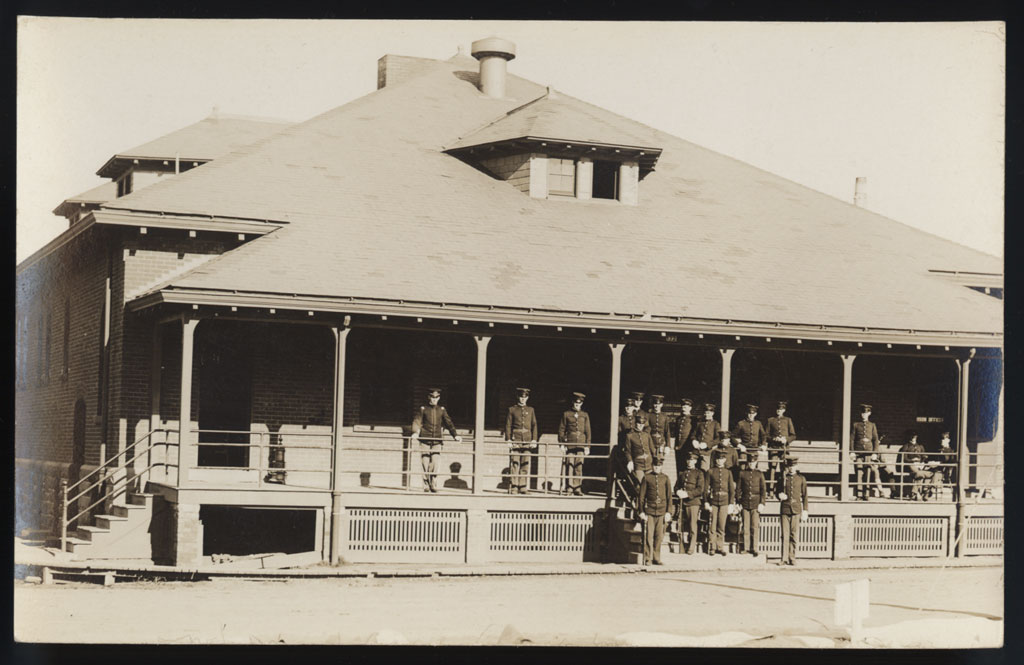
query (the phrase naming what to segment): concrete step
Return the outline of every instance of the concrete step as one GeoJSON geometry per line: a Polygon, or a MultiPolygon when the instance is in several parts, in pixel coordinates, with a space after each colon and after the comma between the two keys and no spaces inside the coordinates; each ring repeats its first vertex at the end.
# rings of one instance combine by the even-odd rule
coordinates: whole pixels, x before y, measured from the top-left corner
{"type": "Polygon", "coordinates": [[[130,494],[129,493],[127,501],[128,505],[148,506],[152,505],[154,495],[150,493],[144,493],[134,492],[130,494]]]}
{"type": "Polygon", "coordinates": [[[108,515],[96,515],[94,518],[94,526],[103,529],[111,529],[113,523],[125,522],[129,520],[128,516],[108,515]]]}
{"type": "Polygon", "coordinates": [[[87,550],[92,544],[91,542],[74,536],[68,536],[66,540],[65,551],[73,554],[76,553],[80,553],[84,550],[87,550]]]}
{"type": "Polygon", "coordinates": [[[128,504],[124,505],[115,505],[111,507],[111,512],[112,516],[130,518],[134,516],[149,516],[151,509],[151,505],[145,504],[128,504]]]}
{"type": "Polygon", "coordinates": [[[103,534],[110,533],[110,530],[106,528],[102,528],[94,526],[81,526],[76,529],[75,536],[86,541],[91,542],[95,541],[99,535],[103,534]]]}

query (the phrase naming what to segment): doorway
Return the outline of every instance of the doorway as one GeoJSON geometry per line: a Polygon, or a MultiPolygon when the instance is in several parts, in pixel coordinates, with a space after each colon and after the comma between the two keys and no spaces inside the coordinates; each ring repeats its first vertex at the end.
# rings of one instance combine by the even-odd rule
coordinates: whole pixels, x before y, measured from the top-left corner
{"type": "Polygon", "coordinates": [[[198,465],[202,467],[249,467],[249,448],[244,445],[249,443],[249,432],[251,420],[251,357],[243,335],[237,334],[233,326],[219,326],[204,341],[200,354],[198,418],[200,444],[228,444],[224,445],[199,445],[198,465]]]}

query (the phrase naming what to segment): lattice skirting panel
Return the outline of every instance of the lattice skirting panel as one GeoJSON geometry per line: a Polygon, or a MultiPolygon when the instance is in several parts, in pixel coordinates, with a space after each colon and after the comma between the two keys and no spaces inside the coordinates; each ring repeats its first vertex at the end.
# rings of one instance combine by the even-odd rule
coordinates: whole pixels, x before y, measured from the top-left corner
{"type": "Polygon", "coordinates": [[[390,508],[348,508],[347,548],[343,556],[348,562],[445,562],[460,563],[465,561],[466,521],[466,511],[454,510],[394,509],[390,508]]]}
{"type": "Polygon", "coordinates": [[[488,559],[492,561],[574,561],[593,560],[599,554],[594,513],[552,512],[489,511],[489,550],[488,559]]]}
{"type": "Polygon", "coordinates": [[[853,537],[851,557],[943,556],[947,555],[949,520],[945,517],[902,517],[854,516],[853,521],[853,537]]]}
{"type": "MultiPolygon", "coordinates": [[[[797,558],[832,558],[833,554],[834,530],[834,521],[832,516],[810,516],[800,523],[798,538],[797,553],[797,558]]],[[[781,558],[781,528],[779,515],[761,515],[759,535],[760,540],[759,551],[766,554],[767,558],[781,558]]]]}
{"type": "Polygon", "coordinates": [[[964,553],[968,555],[1003,555],[1004,523],[1002,515],[991,517],[972,517],[967,519],[964,537],[964,553]]]}

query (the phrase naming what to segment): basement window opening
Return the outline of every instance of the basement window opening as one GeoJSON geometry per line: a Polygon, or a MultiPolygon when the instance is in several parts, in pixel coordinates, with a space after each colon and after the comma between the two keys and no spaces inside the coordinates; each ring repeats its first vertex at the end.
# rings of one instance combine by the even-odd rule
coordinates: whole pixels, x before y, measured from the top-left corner
{"type": "Polygon", "coordinates": [[[618,186],[619,164],[611,161],[595,160],[593,163],[593,174],[592,197],[596,199],[604,199],[617,200],[618,196],[618,186]]]}
{"type": "Polygon", "coordinates": [[[316,550],[316,510],[309,509],[213,505],[201,505],[200,510],[200,520],[203,526],[202,556],[221,554],[240,556],[271,553],[292,554],[316,550]]]}

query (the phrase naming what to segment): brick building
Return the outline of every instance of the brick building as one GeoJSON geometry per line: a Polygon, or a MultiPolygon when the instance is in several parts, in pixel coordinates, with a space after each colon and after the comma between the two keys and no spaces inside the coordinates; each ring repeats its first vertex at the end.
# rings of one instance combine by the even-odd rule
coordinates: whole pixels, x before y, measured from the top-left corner
{"type": "Polygon", "coordinates": [[[816,497],[809,541],[820,555],[841,557],[899,548],[843,535],[873,521],[896,516],[924,534],[913,555],[989,552],[1002,523],[1000,502],[965,511],[967,497],[994,499],[1001,484],[1002,261],[916,230],[506,72],[515,45],[494,38],[474,43],[474,55],[440,61],[389,55],[380,58],[377,91],[299,124],[216,116],[113,157],[97,172],[111,182],[64,202],[54,212],[69,218],[69,230],[18,266],[16,433],[19,527],[68,532],[67,545],[85,556],[131,556],[190,566],[210,554],[309,550],[332,560],[501,560],[630,557],[607,492],[608,455],[622,390],[663,393],[672,414],[683,397],[718,405],[718,416],[734,426],[745,403],[759,404],[765,420],[778,400],[788,400],[816,497]],[[935,453],[941,430],[953,431],[958,481],[946,501],[913,508],[887,497],[852,510],[849,427],[859,402],[870,402],[886,444],[897,444],[910,426],[935,453]],[[412,413],[435,384],[464,441],[446,443],[441,459],[447,492],[422,494],[417,450],[408,437],[412,413]],[[505,496],[508,459],[500,431],[516,385],[531,385],[541,433],[528,496],[505,496]],[[595,429],[584,497],[561,497],[561,454],[554,431],[571,390],[583,390],[595,429]]]}

